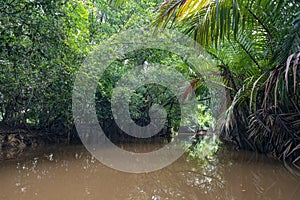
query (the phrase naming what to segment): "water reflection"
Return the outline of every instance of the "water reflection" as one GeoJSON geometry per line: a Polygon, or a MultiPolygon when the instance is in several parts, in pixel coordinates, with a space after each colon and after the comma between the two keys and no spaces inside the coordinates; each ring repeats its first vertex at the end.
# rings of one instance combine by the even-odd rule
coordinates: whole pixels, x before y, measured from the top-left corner
{"type": "MultiPolygon", "coordinates": [[[[200,162],[192,160],[187,161],[187,157],[183,156],[176,162],[170,166],[161,170],[145,174],[131,174],[119,172],[109,168],[101,164],[82,147],[78,147],[71,146],[62,148],[54,147],[42,151],[30,153],[22,159],[9,160],[0,162],[0,199],[102,199],[106,200],[113,199],[151,199],[155,200],[166,199],[247,199],[298,199],[300,194],[300,177],[294,176],[285,169],[280,163],[266,158],[260,155],[252,154],[248,152],[239,152],[224,150],[218,153],[214,160],[204,162],[200,162]]],[[[145,145],[138,147],[135,144],[134,148],[145,148],[145,145]]]]}

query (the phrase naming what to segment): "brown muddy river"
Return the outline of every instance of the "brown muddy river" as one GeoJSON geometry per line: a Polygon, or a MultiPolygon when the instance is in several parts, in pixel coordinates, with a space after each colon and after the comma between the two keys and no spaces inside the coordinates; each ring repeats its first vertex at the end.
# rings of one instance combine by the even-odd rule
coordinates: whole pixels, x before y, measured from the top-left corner
{"type": "Polygon", "coordinates": [[[290,173],[281,163],[253,153],[222,150],[216,155],[214,160],[207,163],[203,163],[195,161],[187,161],[187,155],[183,156],[171,165],[161,170],[149,173],[139,174],[131,174],[117,171],[104,166],[94,158],[81,146],[56,147],[57,146],[29,152],[17,159],[0,161],[0,200],[23,199],[27,200],[40,199],[68,200],[97,199],[103,200],[144,199],[158,200],[163,199],[211,200],[220,199],[253,199],[290,199],[295,200],[300,199],[300,178],[290,173]]]}

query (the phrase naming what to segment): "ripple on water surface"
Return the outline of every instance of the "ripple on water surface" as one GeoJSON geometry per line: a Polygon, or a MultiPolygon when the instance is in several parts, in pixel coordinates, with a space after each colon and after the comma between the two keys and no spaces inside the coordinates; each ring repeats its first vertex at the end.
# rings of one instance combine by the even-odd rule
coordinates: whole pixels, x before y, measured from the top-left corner
{"type": "MultiPolygon", "coordinates": [[[[29,152],[20,159],[13,159],[0,162],[0,199],[23,199],[27,200],[38,199],[102,199],[106,200],[115,199],[156,199],[185,199],[189,200],[198,199],[272,199],[298,199],[300,195],[300,177],[295,176],[286,170],[281,163],[253,153],[224,150],[219,152],[213,160],[205,163],[191,160],[187,162],[187,156],[185,155],[168,167],[155,172],[140,174],[132,174],[116,171],[103,165],[92,156],[81,146],[59,147],[55,146],[38,151],[29,152]]],[[[135,151],[140,148],[144,151],[145,145],[135,145],[131,146],[135,151]]]]}

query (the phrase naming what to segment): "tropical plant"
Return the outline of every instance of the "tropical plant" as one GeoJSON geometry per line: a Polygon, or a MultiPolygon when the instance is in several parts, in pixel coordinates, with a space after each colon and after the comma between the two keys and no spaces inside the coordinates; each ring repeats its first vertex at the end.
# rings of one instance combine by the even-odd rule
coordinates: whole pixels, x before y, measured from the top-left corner
{"type": "Polygon", "coordinates": [[[227,120],[224,126],[223,137],[235,141],[241,148],[254,149],[271,154],[279,159],[289,159],[297,162],[300,158],[299,121],[300,117],[299,106],[299,81],[300,77],[299,70],[300,34],[300,10],[299,1],[293,0],[204,0],[197,1],[190,0],[169,0],[162,4],[157,18],[154,24],[160,28],[176,28],[191,36],[205,48],[219,63],[220,70],[227,88],[228,105],[227,120]]]}

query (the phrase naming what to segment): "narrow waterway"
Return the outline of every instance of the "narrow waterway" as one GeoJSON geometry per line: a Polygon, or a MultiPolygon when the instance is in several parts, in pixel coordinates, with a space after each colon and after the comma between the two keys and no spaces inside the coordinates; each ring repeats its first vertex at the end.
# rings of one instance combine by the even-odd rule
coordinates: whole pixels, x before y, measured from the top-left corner
{"type": "MultiPolygon", "coordinates": [[[[186,154],[169,166],[161,170],[149,173],[139,174],[132,174],[120,172],[109,168],[103,165],[81,146],[70,146],[64,147],[54,146],[27,152],[19,158],[7,160],[0,162],[0,199],[7,200],[22,199],[26,200],[41,199],[64,199],[68,200],[97,199],[105,200],[116,199],[151,199],[155,200],[164,199],[210,200],[221,199],[251,199],[292,199],[296,200],[300,198],[300,178],[290,173],[281,163],[257,154],[248,152],[239,152],[231,150],[220,150],[213,161],[205,162],[189,160],[186,154]]],[[[134,145],[135,150],[144,146],[134,145]]]]}

